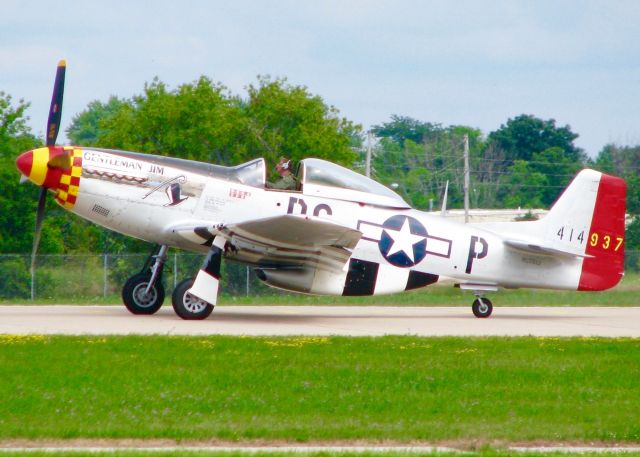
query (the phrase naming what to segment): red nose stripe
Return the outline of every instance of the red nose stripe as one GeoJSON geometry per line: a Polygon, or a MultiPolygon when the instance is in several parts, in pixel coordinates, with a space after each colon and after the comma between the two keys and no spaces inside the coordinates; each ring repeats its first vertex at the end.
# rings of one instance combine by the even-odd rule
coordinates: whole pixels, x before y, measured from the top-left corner
{"type": "Polygon", "coordinates": [[[28,177],[30,176],[33,163],[33,151],[27,151],[19,156],[16,160],[16,166],[24,176],[28,177]]]}

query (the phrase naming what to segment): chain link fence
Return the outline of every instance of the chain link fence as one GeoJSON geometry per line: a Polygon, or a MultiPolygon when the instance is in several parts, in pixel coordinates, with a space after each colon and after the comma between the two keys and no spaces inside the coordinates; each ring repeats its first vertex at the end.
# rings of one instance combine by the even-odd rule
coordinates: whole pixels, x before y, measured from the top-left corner
{"type": "MultiPolygon", "coordinates": [[[[122,287],[128,278],[141,270],[148,256],[147,254],[76,254],[72,255],[37,255],[35,276],[32,278],[30,271],[31,255],[0,255],[0,299],[42,299],[73,300],[82,299],[93,300],[120,296],[122,287]]],[[[230,262],[222,262],[221,293],[233,296],[255,296],[281,294],[282,292],[264,285],[256,276],[251,268],[230,262]]],[[[178,252],[169,253],[162,277],[166,292],[169,297],[177,283],[187,278],[195,276],[204,259],[203,255],[178,252]]],[[[640,271],[640,251],[627,251],[625,261],[626,271],[640,271]]]]}
{"type": "MultiPolygon", "coordinates": [[[[149,254],[75,254],[71,255],[37,255],[35,274],[33,279],[30,272],[31,255],[0,255],[0,299],[95,299],[120,296],[123,285],[129,277],[141,271],[149,254]]],[[[256,277],[251,268],[230,262],[223,262],[222,266],[221,293],[237,296],[272,295],[280,293],[265,285],[256,277]]],[[[169,297],[176,285],[185,278],[195,277],[204,259],[204,255],[177,252],[169,254],[163,271],[162,279],[166,292],[169,297]]]]}

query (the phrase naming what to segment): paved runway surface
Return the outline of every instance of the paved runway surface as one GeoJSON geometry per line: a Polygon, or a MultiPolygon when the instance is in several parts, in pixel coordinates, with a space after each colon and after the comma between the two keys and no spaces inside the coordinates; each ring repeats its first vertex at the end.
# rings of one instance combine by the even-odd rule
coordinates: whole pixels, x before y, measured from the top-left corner
{"type": "Polygon", "coordinates": [[[511,336],[529,335],[540,336],[583,336],[640,337],[640,307],[601,308],[589,307],[495,307],[493,316],[487,319],[476,319],[467,307],[393,307],[261,306],[219,306],[205,321],[183,321],[174,314],[172,308],[165,306],[154,316],[135,316],[127,312],[124,306],[70,306],[66,305],[44,306],[11,306],[0,306],[0,334],[98,334],[235,335],[346,335],[351,336],[408,335],[436,336],[440,335],[511,336]]]}

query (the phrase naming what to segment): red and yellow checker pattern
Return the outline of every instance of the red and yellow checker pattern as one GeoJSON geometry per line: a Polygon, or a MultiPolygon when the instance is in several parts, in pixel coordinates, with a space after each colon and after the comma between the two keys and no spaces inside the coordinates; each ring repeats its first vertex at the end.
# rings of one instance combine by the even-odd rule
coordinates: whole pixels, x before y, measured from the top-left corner
{"type": "Polygon", "coordinates": [[[75,205],[79,189],[81,175],[82,173],[82,150],[75,148],[68,148],[70,158],[71,168],[62,169],[62,174],[58,186],[58,190],[56,194],[56,201],[66,209],[71,209],[75,205]]]}
{"type": "Polygon", "coordinates": [[[24,176],[37,185],[55,191],[57,202],[67,209],[71,209],[75,205],[79,189],[82,167],[82,149],[73,147],[49,146],[28,151],[20,155],[16,161],[16,165],[24,176]]]}

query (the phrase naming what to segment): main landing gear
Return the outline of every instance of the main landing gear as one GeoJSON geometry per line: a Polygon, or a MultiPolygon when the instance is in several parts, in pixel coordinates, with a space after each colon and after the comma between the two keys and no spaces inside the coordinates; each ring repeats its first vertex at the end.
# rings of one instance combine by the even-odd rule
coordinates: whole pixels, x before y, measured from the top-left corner
{"type": "Polygon", "coordinates": [[[131,313],[139,315],[150,315],[156,313],[162,305],[165,297],[165,291],[162,282],[162,272],[167,256],[168,247],[165,245],[161,245],[156,253],[152,253],[147,259],[141,271],[128,279],[125,283],[122,290],[122,298],[126,307],[131,313]]]}
{"type": "Polygon", "coordinates": [[[493,306],[491,301],[487,298],[483,297],[480,295],[476,295],[476,299],[473,301],[472,308],[473,313],[476,317],[481,318],[488,318],[492,314],[493,306]]]}
{"type": "MultiPolygon", "coordinates": [[[[196,278],[188,278],[179,283],[174,290],[172,296],[173,309],[178,316],[186,320],[199,320],[207,318],[213,310],[217,300],[218,287],[220,272],[221,259],[224,251],[225,241],[222,237],[216,237],[208,255],[196,278]]],[[[167,257],[168,245],[160,245],[147,259],[141,271],[128,279],[122,289],[122,298],[126,307],[131,313],[139,315],[150,315],[156,313],[162,305],[165,297],[165,291],[162,281],[162,273],[167,257]]]]}

